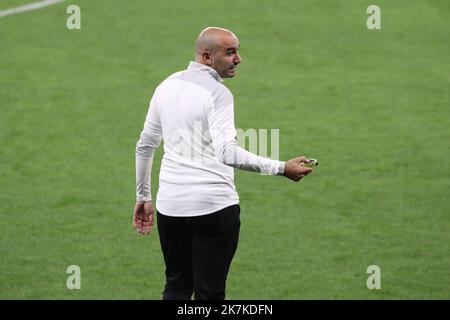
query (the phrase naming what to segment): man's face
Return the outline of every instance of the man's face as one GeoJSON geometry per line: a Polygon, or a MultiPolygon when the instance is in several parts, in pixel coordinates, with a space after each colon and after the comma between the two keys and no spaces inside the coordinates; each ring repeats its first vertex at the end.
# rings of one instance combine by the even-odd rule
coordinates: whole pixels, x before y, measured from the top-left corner
{"type": "Polygon", "coordinates": [[[231,35],[227,35],[222,38],[219,44],[211,54],[211,67],[215,69],[219,73],[222,78],[230,78],[234,77],[237,65],[241,62],[241,58],[238,53],[239,46],[239,42],[236,37],[231,35]]]}

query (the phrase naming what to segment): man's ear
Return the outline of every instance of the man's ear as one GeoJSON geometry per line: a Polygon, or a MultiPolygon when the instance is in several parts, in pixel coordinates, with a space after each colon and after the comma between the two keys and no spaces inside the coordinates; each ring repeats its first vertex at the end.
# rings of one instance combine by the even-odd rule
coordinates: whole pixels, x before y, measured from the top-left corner
{"type": "Polygon", "coordinates": [[[210,66],[212,63],[212,57],[211,53],[207,51],[203,51],[202,54],[202,58],[205,63],[206,64],[210,66]]]}

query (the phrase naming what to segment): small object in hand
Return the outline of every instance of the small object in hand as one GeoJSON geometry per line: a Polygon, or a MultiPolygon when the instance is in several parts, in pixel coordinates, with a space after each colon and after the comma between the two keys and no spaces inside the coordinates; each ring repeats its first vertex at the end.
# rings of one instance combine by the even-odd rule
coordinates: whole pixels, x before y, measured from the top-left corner
{"type": "Polygon", "coordinates": [[[310,162],[308,163],[304,162],[301,164],[305,167],[308,167],[313,168],[317,166],[318,166],[318,160],[316,159],[309,159],[310,162]]]}

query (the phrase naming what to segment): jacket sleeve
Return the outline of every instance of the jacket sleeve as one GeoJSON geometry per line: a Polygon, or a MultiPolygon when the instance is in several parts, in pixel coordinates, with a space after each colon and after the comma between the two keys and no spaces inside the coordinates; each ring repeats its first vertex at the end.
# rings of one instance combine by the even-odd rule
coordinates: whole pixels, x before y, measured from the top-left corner
{"type": "Polygon", "coordinates": [[[235,128],[234,117],[234,100],[230,90],[221,85],[219,92],[215,93],[206,109],[206,113],[210,135],[217,159],[224,164],[237,168],[245,170],[259,172],[263,174],[274,175],[280,175],[284,174],[285,162],[274,160],[256,155],[238,146],[237,141],[237,132],[235,128]]]}
{"type": "Polygon", "coordinates": [[[136,201],[151,201],[151,172],[154,154],[154,152],[160,144],[162,139],[162,132],[157,102],[157,92],[156,90],[150,102],[150,103],[144,126],[139,139],[136,145],[135,154],[136,178],[136,201]]]}

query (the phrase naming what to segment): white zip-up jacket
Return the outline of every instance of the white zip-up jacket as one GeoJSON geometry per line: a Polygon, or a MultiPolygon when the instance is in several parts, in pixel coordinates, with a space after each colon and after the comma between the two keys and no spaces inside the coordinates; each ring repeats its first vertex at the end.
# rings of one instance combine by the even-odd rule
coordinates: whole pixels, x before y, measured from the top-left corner
{"type": "Polygon", "coordinates": [[[222,84],[222,79],[215,69],[196,62],[191,62],[186,70],[172,74],[157,87],[151,100],[144,127],[136,146],[136,191],[137,201],[151,201],[151,185],[150,180],[154,151],[164,140],[164,153],[160,168],[159,187],[156,198],[156,208],[161,214],[180,217],[206,215],[240,202],[234,183],[234,168],[238,168],[273,175],[283,175],[285,163],[256,155],[245,150],[237,145],[236,132],[234,121],[234,106],[233,97],[229,89],[222,84]]]}

